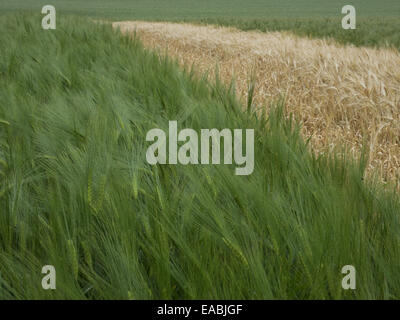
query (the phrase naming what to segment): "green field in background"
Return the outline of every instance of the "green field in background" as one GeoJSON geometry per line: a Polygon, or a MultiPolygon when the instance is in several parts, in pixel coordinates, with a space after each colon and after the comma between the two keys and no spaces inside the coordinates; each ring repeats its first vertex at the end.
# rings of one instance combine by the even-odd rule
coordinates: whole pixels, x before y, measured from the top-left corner
{"type": "Polygon", "coordinates": [[[350,4],[355,6],[359,16],[378,17],[400,17],[400,0],[385,0],[381,1],[371,0],[355,0],[351,1],[341,0],[250,0],[246,1],[238,0],[118,0],[114,1],[106,0],[19,0],[8,1],[0,0],[0,12],[10,12],[24,10],[33,10],[39,12],[43,5],[52,4],[62,13],[69,13],[114,19],[165,19],[169,20],[180,19],[225,18],[286,18],[333,17],[341,15],[341,8],[345,5],[350,4]]]}
{"type": "Polygon", "coordinates": [[[51,1],[37,0],[18,0],[8,1],[0,0],[0,14],[20,12],[31,12],[40,13],[42,6],[49,4],[55,5],[58,15],[75,15],[88,16],[98,19],[121,20],[143,20],[188,22],[204,24],[215,24],[225,26],[231,26],[244,30],[279,31],[290,31],[299,36],[317,38],[332,38],[340,43],[374,47],[390,46],[400,49],[400,0],[384,0],[378,2],[374,0],[356,0],[352,1],[338,0],[251,0],[246,2],[239,0],[120,0],[113,1],[97,0],[55,0],[51,1]],[[357,30],[343,30],[341,26],[342,13],[341,8],[348,4],[354,5],[357,13],[357,30]]]}

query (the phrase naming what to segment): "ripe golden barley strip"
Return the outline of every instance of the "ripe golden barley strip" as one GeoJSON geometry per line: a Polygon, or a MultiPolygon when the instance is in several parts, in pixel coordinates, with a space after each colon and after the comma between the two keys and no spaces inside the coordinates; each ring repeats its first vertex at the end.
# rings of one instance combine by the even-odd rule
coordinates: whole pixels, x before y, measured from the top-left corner
{"type": "Polygon", "coordinates": [[[288,33],[277,33],[245,32],[230,28],[171,23],[129,22],[115,22],[113,27],[120,27],[123,32],[133,32],[135,29],[146,47],[159,49],[178,59],[180,63],[190,65],[194,62],[200,72],[209,71],[212,78],[215,74],[215,67],[217,62],[221,79],[227,83],[235,76],[237,92],[245,100],[248,90],[248,82],[254,70],[257,81],[254,95],[256,105],[267,105],[285,95],[287,112],[294,114],[303,124],[303,134],[307,137],[312,135],[311,145],[316,152],[328,152],[336,147],[347,146],[355,156],[358,156],[364,138],[369,143],[370,151],[369,173],[376,169],[384,180],[398,180],[400,176],[400,54],[397,50],[383,49],[359,48],[351,46],[341,46],[330,41],[305,39],[299,38],[288,33]]]}

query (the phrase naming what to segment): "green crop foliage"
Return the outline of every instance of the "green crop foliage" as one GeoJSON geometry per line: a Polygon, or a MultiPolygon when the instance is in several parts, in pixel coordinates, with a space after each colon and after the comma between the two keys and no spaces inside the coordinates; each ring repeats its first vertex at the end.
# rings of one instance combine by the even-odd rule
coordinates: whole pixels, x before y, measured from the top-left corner
{"type": "MultiPolygon", "coordinates": [[[[134,20],[167,21],[214,24],[226,26],[231,26],[244,30],[279,31],[288,31],[303,37],[322,38],[333,39],[343,44],[353,44],[358,46],[381,47],[392,47],[400,49],[400,0],[353,0],[349,2],[341,0],[249,0],[245,1],[241,0],[113,0],[52,0],[51,4],[56,7],[58,14],[62,15],[75,14],[98,19],[121,20],[134,20]],[[357,16],[357,30],[343,30],[341,26],[341,20],[344,15],[341,12],[342,6],[351,4],[356,8],[357,16]]],[[[41,0],[16,0],[10,1],[0,0],[0,14],[22,11],[40,13],[42,6],[46,4],[41,0]]]]}
{"type": "Polygon", "coordinates": [[[315,157],[300,137],[298,124],[285,117],[279,102],[268,115],[243,112],[232,87],[227,89],[218,82],[212,85],[188,67],[183,72],[175,61],[144,49],[138,39],[125,37],[107,25],[91,23],[81,18],[60,17],[55,31],[41,30],[41,16],[6,15],[0,18],[0,299],[347,299],[400,298],[400,203],[398,194],[373,181],[363,182],[365,160],[358,163],[337,155],[315,157]],[[235,176],[234,165],[149,165],[146,161],[146,132],[153,128],[167,129],[169,120],[178,120],[179,128],[192,128],[198,131],[203,128],[253,128],[255,132],[255,170],[251,176],[235,176]],[[41,286],[43,265],[54,265],[57,272],[57,290],[43,290],[41,286]],[[343,290],[341,268],[349,264],[357,268],[357,290],[343,290]]]}

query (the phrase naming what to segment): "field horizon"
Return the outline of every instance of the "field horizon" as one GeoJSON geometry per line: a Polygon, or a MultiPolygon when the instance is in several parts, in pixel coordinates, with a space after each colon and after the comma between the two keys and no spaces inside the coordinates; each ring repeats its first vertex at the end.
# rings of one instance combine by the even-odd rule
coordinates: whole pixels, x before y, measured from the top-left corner
{"type": "MultiPolygon", "coordinates": [[[[353,0],[349,3],[342,0],[248,0],[244,6],[241,0],[160,0],[118,0],[114,1],[100,0],[83,1],[79,0],[52,0],[51,4],[58,8],[60,14],[75,14],[98,18],[108,18],[113,20],[127,19],[134,20],[141,19],[154,21],[159,20],[199,19],[226,18],[260,19],[283,18],[330,18],[341,17],[341,10],[344,5],[355,5],[359,17],[372,18],[400,18],[400,3],[396,0],[384,0],[377,2],[373,0],[353,0]]],[[[40,13],[41,8],[46,4],[43,0],[16,0],[9,2],[2,0],[0,4],[0,13],[20,11],[26,11],[40,13]]]]}
{"type": "MultiPolygon", "coordinates": [[[[107,0],[92,0],[88,1],[74,0],[53,0],[52,3],[61,15],[76,15],[111,21],[122,20],[135,20],[185,22],[209,25],[231,26],[245,31],[250,30],[259,30],[264,32],[277,31],[288,31],[302,37],[321,38],[330,38],[344,44],[373,47],[389,46],[400,49],[400,2],[396,0],[383,0],[378,3],[373,0],[355,0],[350,3],[356,8],[357,26],[356,30],[345,30],[341,29],[342,7],[348,4],[340,0],[329,1],[313,0],[253,0],[247,1],[244,10],[242,1],[212,0],[199,1],[194,0],[119,0],[111,2],[107,0]]],[[[39,14],[44,3],[40,0],[15,0],[11,3],[3,0],[0,4],[0,15],[17,12],[34,13],[39,14]]]]}

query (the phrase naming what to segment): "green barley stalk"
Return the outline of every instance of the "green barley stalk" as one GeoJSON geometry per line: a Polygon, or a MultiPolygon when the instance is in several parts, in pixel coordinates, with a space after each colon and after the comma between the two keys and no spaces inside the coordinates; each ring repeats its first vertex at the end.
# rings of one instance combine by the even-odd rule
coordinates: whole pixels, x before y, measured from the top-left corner
{"type": "Polygon", "coordinates": [[[77,253],[73,242],[70,238],[67,242],[68,261],[69,261],[72,272],[73,272],[74,278],[76,280],[78,279],[79,265],[77,253]]]}

